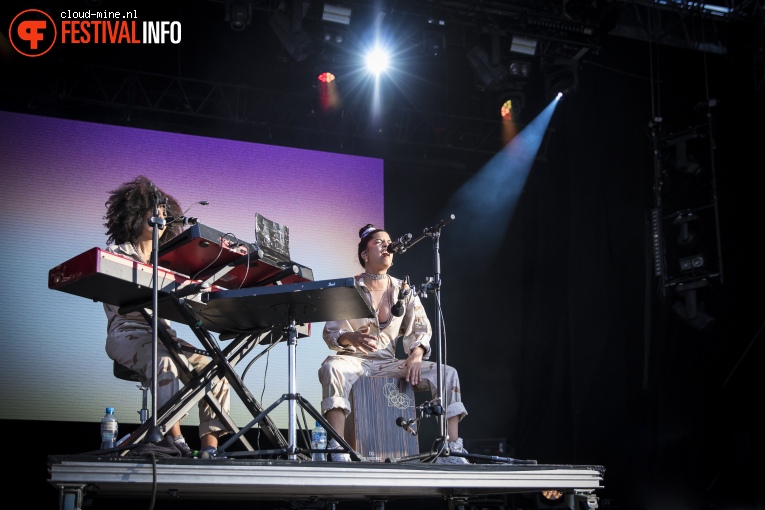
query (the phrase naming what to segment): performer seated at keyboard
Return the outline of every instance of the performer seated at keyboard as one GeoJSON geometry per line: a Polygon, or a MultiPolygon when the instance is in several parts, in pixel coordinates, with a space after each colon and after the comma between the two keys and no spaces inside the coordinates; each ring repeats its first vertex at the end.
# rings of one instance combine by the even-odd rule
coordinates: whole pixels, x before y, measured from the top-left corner
{"type": "MultiPolygon", "coordinates": [[[[146,264],[151,264],[153,228],[149,221],[154,213],[155,202],[150,180],[143,176],[139,176],[111,192],[105,204],[107,211],[104,217],[107,237],[108,251],[129,257],[146,264]]],[[[106,351],[111,359],[139,373],[150,383],[153,375],[152,364],[153,340],[152,326],[139,311],[120,316],[117,307],[103,303],[108,322],[107,326],[106,351]]],[[[157,348],[157,391],[156,400],[158,409],[180,390],[179,370],[163,342],[159,341],[157,348]]],[[[204,399],[199,402],[199,432],[201,440],[200,456],[208,458],[213,456],[218,446],[218,438],[228,432],[204,399]]],[[[159,216],[165,218],[169,216],[177,218],[183,214],[177,199],[158,189],[166,204],[159,206],[159,216]]],[[[193,452],[182,435],[180,421],[171,425],[167,430],[166,437],[170,436],[184,456],[192,456],[193,452]]],[[[228,380],[221,378],[213,388],[212,393],[228,413],[230,409],[230,389],[228,380]]],[[[160,244],[178,235],[183,227],[178,223],[168,223],[159,233],[160,244]]],[[[195,353],[184,357],[188,360],[188,366],[200,372],[207,364],[210,358],[195,353]]],[[[179,343],[192,345],[176,337],[176,331],[170,328],[168,320],[157,319],[179,343]]]]}
{"type": "MultiPolygon", "coordinates": [[[[403,311],[396,308],[403,282],[387,273],[393,262],[393,255],[386,250],[392,239],[386,231],[369,224],[359,230],[358,259],[365,271],[355,276],[364,297],[375,312],[375,319],[369,318],[326,322],[323,332],[323,337],[329,348],[339,353],[330,356],[323,362],[318,372],[323,394],[321,409],[330,425],[343,438],[345,420],[350,412],[349,396],[353,384],[360,377],[392,377],[403,378],[419,390],[430,390],[434,397],[438,395],[438,363],[424,360],[431,354],[430,342],[432,331],[429,320],[418,296],[412,291],[403,300],[403,311]],[[409,356],[404,360],[396,359],[396,343],[398,338],[402,338],[404,351],[409,356]]],[[[459,377],[454,367],[444,365],[445,407],[450,451],[466,453],[458,433],[458,423],[468,414],[461,400],[459,377]]],[[[470,463],[462,456],[440,456],[435,462],[465,464],[470,463]]],[[[334,453],[330,455],[330,461],[350,461],[348,453],[334,453]]],[[[328,449],[340,449],[339,443],[333,439],[328,444],[328,449]]]]}

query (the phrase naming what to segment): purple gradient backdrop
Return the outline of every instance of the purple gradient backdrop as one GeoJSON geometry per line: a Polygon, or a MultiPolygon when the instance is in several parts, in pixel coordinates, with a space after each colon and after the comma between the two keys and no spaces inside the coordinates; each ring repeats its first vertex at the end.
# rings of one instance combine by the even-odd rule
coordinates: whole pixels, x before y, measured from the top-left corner
{"type": "MultiPolygon", "coordinates": [[[[347,277],[360,271],[355,255],[359,227],[368,222],[383,226],[383,160],[368,158],[10,113],[0,111],[0,207],[2,211],[2,259],[6,272],[0,298],[0,315],[8,363],[0,375],[2,418],[77,421],[99,421],[105,406],[113,405],[123,423],[137,423],[140,393],[132,384],[114,378],[104,350],[105,320],[101,304],[46,288],[49,269],[95,246],[107,243],[102,219],[108,191],[142,173],[179,200],[184,209],[199,200],[209,200],[209,206],[194,205],[188,214],[200,218],[200,222],[249,242],[254,240],[256,212],[289,228],[291,259],[312,269],[316,280],[347,277]]],[[[275,349],[249,369],[245,382],[253,395],[268,406],[288,390],[287,347],[275,349]]],[[[313,324],[311,337],[300,340],[297,349],[297,390],[318,409],[321,393],[316,372],[321,362],[330,352],[319,335],[323,324],[313,324]]],[[[232,415],[239,425],[247,424],[252,418],[235,396],[232,400],[232,415]]],[[[287,428],[287,405],[280,406],[270,415],[279,427],[287,428]]],[[[176,325],[180,335],[193,343],[198,342],[185,325],[176,325]]],[[[196,412],[192,412],[183,424],[197,424],[196,412]]]]}

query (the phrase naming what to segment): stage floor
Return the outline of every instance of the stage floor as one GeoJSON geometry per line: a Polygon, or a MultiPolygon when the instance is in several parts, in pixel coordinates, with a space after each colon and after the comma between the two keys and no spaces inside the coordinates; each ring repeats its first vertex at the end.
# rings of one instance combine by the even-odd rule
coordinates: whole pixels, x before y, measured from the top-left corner
{"type": "Polygon", "coordinates": [[[88,455],[50,455],[48,459],[49,483],[59,490],[62,510],[80,510],[86,498],[149,498],[193,501],[202,500],[263,501],[274,500],[300,502],[314,502],[329,509],[342,500],[386,500],[398,498],[437,498],[446,500],[451,508],[468,508],[471,499],[522,493],[534,493],[549,489],[559,490],[576,505],[569,508],[597,508],[597,490],[602,489],[604,468],[600,466],[488,463],[464,465],[423,463],[418,461],[401,463],[369,462],[354,462],[344,463],[273,459],[269,460],[233,458],[213,459],[159,458],[154,462],[148,457],[103,457],[88,455]]]}

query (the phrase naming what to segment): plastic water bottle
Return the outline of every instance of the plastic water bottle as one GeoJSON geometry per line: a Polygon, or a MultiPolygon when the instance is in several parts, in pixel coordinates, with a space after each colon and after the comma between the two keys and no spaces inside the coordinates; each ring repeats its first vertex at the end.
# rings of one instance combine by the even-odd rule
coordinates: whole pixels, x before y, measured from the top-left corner
{"type": "Polygon", "coordinates": [[[106,407],[106,413],[101,420],[101,450],[114,448],[118,432],[118,422],[114,412],[115,411],[113,407],[106,407]]]}
{"type": "MultiPolygon", "coordinates": [[[[327,433],[319,421],[316,421],[316,425],[311,434],[311,449],[326,449],[327,445],[327,433]]],[[[312,453],[312,461],[326,461],[326,453],[312,453]]]]}

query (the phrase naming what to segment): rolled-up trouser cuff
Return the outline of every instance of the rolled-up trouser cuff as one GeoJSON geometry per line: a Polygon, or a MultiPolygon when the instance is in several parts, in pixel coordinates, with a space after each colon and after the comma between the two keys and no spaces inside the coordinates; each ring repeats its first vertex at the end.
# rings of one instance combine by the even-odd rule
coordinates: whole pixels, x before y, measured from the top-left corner
{"type": "Polygon", "coordinates": [[[450,404],[447,408],[446,413],[446,418],[448,419],[454,416],[459,416],[460,421],[468,414],[462,402],[459,402],[454,402],[450,404]]]}
{"type": "Polygon", "coordinates": [[[337,408],[343,409],[346,418],[350,413],[350,404],[349,400],[341,397],[329,397],[321,400],[321,409],[323,414],[332,409],[337,408]]]}

